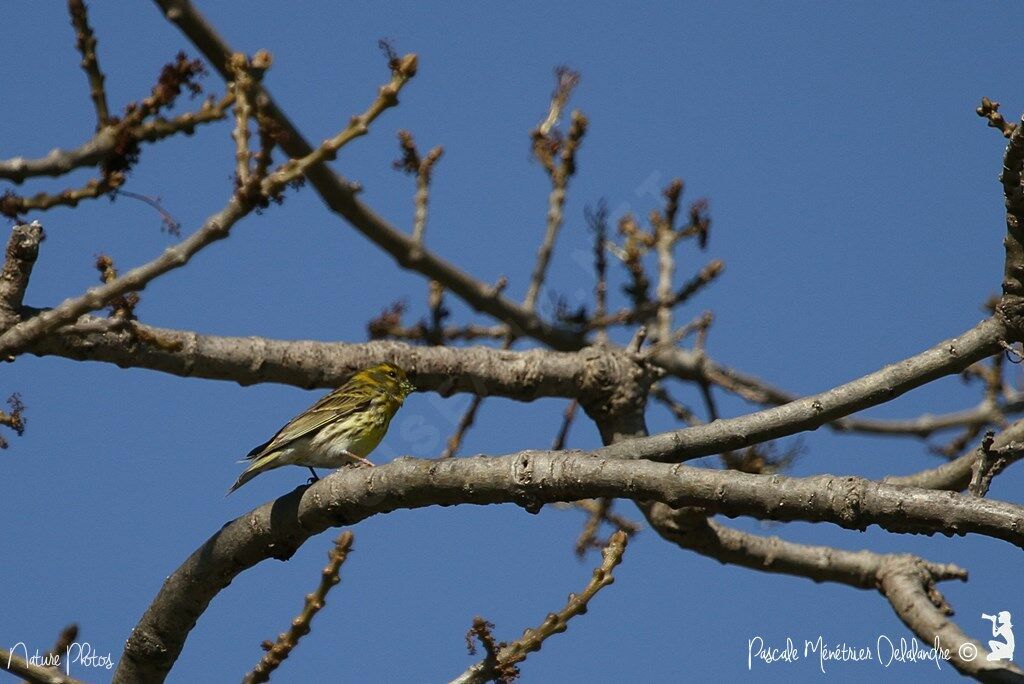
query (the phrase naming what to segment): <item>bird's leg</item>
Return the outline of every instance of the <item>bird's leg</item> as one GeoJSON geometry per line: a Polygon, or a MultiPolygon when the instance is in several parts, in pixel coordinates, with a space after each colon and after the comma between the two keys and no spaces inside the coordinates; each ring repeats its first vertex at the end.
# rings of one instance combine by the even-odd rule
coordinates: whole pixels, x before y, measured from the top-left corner
{"type": "Polygon", "coordinates": [[[358,463],[368,467],[372,467],[376,466],[372,462],[365,458],[357,455],[351,452],[346,450],[344,453],[349,457],[358,463]]]}
{"type": "Polygon", "coordinates": [[[320,478],[312,467],[308,467],[311,473],[312,473],[312,477],[309,479],[307,484],[312,484],[320,480],[320,478]]]}

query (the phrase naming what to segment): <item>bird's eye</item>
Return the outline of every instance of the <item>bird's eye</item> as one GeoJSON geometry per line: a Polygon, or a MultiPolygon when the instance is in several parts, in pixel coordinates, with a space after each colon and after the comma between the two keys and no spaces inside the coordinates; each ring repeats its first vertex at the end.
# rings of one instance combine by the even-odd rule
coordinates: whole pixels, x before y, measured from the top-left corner
{"type": "Polygon", "coordinates": [[[386,373],[389,377],[394,378],[396,377],[396,373],[395,373],[394,369],[388,369],[386,373]]]}

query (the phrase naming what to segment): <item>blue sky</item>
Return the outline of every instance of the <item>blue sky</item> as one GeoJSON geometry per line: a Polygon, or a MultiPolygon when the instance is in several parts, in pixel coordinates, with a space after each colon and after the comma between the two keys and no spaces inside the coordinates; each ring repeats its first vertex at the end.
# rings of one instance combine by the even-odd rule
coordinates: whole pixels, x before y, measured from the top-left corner
{"type": "MultiPolygon", "coordinates": [[[[1009,120],[1024,108],[1013,52],[1020,31],[1005,3],[659,3],[636,8],[605,3],[483,3],[430,7],[414,3],[267,2],[198,4],[236,49],[270,49],[276,61],[266,80],[278,101],[312,141],[331,134],[367,105],[388,74],[376,43],[381,36],[420,56],[420,72],[370,134],[343,150],[334,168],[363,184],[365,201],[399,226],[411,226],[413,182],[392,170],[398,129],[410,129],[423,149],[442,143],[446,152],[434,175],[427,245],[486,281],[507,274],[510,294],[522,297],[544,227],[548,178],[530,158],[528,132],[545,115],[554,66],[567,63],[584,74],[572,103],[591,118],[541,310],[550,313],[555,295],[584,303],[593,285],[583,207],[604,198],[612,209],[645,215],[659,204],[656,192],[676,175],[687,181],[687,198],[708,197],[714,224],[707,254],[683,247],[679,283],[713,257],[727,263],[721,280],[678,314],[680,322],[706,308],[717,314],[708,349],[715,358],[802,394],[826,389],[963,331],[984,317],[979,305],[999,287],[1002,260],[1001,137],[973,113],[983,94],[1000,101],[1009,120]]],[[[24,357],[5,367],[0,391],[19,391],[28,407],[28,432],[0,456],[0,510],[9,541],[0,552],[0,576],[8,589],[0,639],[46,650],[66,622],[80,622],[82,639],[115,656],[166,575],[223,523],[305,481],[305,472],[285,469],[260,477],[228,499],[222,493],[238,474],[236,460],[323,393],[272,385],[250,387],[50,358],[24,357]]],[[[571,550],[582,515],[550,509],[531,517],[515,506],[402,511],[357,525],[355,549],[313,630],[275,676],[275,681],[438,681],[470,665],[462,637],[476,614],[490,619],[500,639],[514,639],[585,585],[597,557],[578,563],[571,550]]],[[[673,548],[646,529],[631,546],[611,588],[522,666],[524,681],[597,681],[744,678],[769,681],[949,680],[956,675],[949,665],[835,664],[825,676],[807,662],[746,668],[747,639],[824,639],[859,644],[911,636],[878,594],[734,568],[673,548]]],[[[309,188],[240,223],[230,237],[146,289],[137,312],[144,323],[221,334],[362,342],[367,320],[399,298],[421,315],[427,287],[327,211],[309,188]]],[[[93,133],[93,113],[63,3],[7,2],[0,10],[6,30],[0,156],[41,156],[55,146],[73,148],[93,133]]],[[[220,681],[240,677],[260,657],[259,643],[283,630],[317,580],[336,532],[310,540],[289,563],[267,562],[242,575],[214,601],[193,632],[169,681],[220,681]]],[[[40,215],[48,234],[27,296],[33,306],[53,305],[95,283],[94,255],[108,253],[122,269],[150,260],[172,241],[149,208],[122,198],[40,215]]],[[[941,586],[971,636],[988,638],[980,612],[1024,612],[1016,586],[1020,552],[991,540],[910,537],[806,524],[780,526],[737,519],[739,528],[853,550],[906,551],[968,567],[971,582],[941,586]]],[[[126,189],[157,195],[189,231],[222,206],[230,191],[234,149],[225,123],[146,149],[126,189]]],[[[112,108],[147,94],[161,65],[190,45],[150,4],[95,1],[90,9],[112,108]]],[[[794,473],[906,474],[937,462],[918,441],[842,436],[822,430],[808,435],[794,473]]],[[[565,402],[489,399],[462,452],[496,454],[551,444],[565,402]]],[[[412,396],[376,457],[437,455],[469,397],[412,396]]],[[[870,413],[901,417],[973,406],[980,390],[953,377],[870,413]]],[[[995,481],[991,496],[1019,501],[1022,473],[1012,470],[995,481]]],[[[596,429],[580,420],[569,435],[572,447],[597,446],[596,429]]],[[[34,191],[83,183],[88,172],[24,186],[34,191]]],[[[666,412],[652,407],[648,424],[655,432],[675,427],[666,412]]],[[[722,410],[732,416],[751,408],[719,392],[722,410]]],[[[79,670],[83,679],[106,681],[108,672],[79,670]]],[[[673,392],[697,404],[697,393],[680,385],[673,392]]],[[[456,321],[473,317],[450,299],[456,321]]],[[[611,283],[620,305],[621,268],[611,283]]]]}

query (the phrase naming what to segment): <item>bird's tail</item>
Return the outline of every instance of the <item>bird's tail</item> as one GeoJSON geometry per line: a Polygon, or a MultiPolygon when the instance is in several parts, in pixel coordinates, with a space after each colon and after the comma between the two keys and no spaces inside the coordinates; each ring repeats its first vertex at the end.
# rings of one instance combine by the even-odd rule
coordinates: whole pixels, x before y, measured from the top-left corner
{"type": "Polygon", "coordinates": [[[277,467],[282,464],[278,460],[279,453],[275,452],[271,452],[253,460],[250,464],[241,474],[236,481],[228,491],[228,495],[261,473],[277,467]]]}

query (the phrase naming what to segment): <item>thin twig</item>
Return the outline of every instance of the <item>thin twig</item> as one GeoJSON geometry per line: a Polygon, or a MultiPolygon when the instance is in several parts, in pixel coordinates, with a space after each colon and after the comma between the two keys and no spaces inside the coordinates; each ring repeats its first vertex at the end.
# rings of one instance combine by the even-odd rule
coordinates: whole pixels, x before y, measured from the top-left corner
{"type": "Polygon", "coordinates": [[[102,308],[118,297],[144,288],[148,282],[168,271],[183,267],[198,252],[215,241],[226,238],[231,227],[251,210],[233,197],[226,207],[208,219],[201,228],[190,236],[145,265],[135,268],[114,280],[89,290],[79,297],[67,300],[58,306],[40,313],[6,330],[0,337],[0,354],[12,354],[56,329],[73,322],[81,315],[102,308]]]}
{"type": "Polygon", "coordinates": [[[85,185],[77,188],[69,188],[57,194],[42,192],[29,196],[22,196],[8,190],[0,198],[0,214],[13,219],[29,211],[44,211],[60,206],[75,208],[82,200],[94,199],[111,193],[119,189],[126,180],[124,173],[116,171],[98,178],[87,181],[85,185]]]}
{"type": "Polygon", "coordinates": [[[552,97],[547,118],[531,133],[534,155],[541,161],[549,175],[551,185],[545,237],[538,251],[537,258],[523,304],[524,309],[531,312],[535,309],[538,296],[544,282],[556,238],[563,222],[563,212],[569,178],[576,172],[575,154],[585,134],[588,123],[586,117],[577,111],[573,112],[569,132],[564,138],[553,129],[574,87],[578,84],[579,74],[561,66],[556,72],[556,88],[552,97]]]}
{"type": "Polygon", "coordinates": [[[129,191],[122,190],[118,190],[116,194],[117,197],[123,196],[140,201],[148,205],[157,211],[161,218],[162,224],[162,229],[169,234],[176,237],[180,236],[181,232],[181,223],[176,220],[173,215],[162,206],[160,197],[153,197],[129,191]]]}
{"type": "Polygon", "coordinates": [[[569,620],[586,612],[590,601],[600,590],[614,582],[613,570],[620,563],[628,542],[627,534],[620,531],[613,534],[602,554],[602,563],[594,572],[591,580],[579,595],[570,594],[568,603],[558,612],[550,613],[539,627],[525,630],[521,638],[500,648],[495,658],[478,663],[453,680],[451,684],[464,684],[484,682],[494,679],[500,682],[509,682],[519,674],[516,665],[526,659],[529,653],[538,651],[546,639],[567,629],[569,620]]]}
{"type": "MultiPolygon", "coordinates": [[[[102,308],[118,296],[141,290],[153,279],[169,271],[182,267],[198,252],[213,242],[226,238],[234,224],[255,209],[279,198],[286,186],[298,182],[309,168],[333,157],[344,144],[368,131],[368,126],[381,112],[397,103],[397,91],[415,74],[416,55],[406,55],[394,69],[390,83],[382,87],[373,103],[364,114],[354,117],[344,130],[302,158],[288,160],[270,175],[254,185],[253,192],[236,192],[223,209],[208,219],[200,229],[150,262],[134,269],[120,277],[17,324],[0,335],[0,355],[9,355],[58,328],[73,322],[83,314],[102,308]]],[[[175,96],[155,88],[153,95],[142,103],[139,108],[157,108],[175,96]]],[[[177,70],[186,71],[196,68],[179,54],[177,70]]],[[[189,83],[187,79],[172,82],[173,89],[189,83]]]]}
{"type": "Polygon", "coordinates": [[[243,53],[237,53],[232,56],[230,64],[235,77],[231,86],[235,99],[234,107],[235,123],[232,135],[236,146],[236,182],[239,187],[243,187],[249,182],[251,155],[249,148],[250,133],[249,120],[253,117],[254,79],[249,70],[249,60],[243,53]]]}
{"type": "MultiPolygon", "coordinates": [[[[678,290],[670,294],[667,299],[653,301],[641,296],[631,308],[623,309],[613,314],[607,315],[602,318],[595,316],[587,324],[587,329],[601,328],[616,325],[628,325],[647,320],[659,310],[665,308],[672,308],[682,305],[721,275],[724,270],[724,262],[716,258],[707,264],[678,290]]],[[[638,280],[634,277],[634,288],[637,282],[644,283],[645,279],[638,280]]]]}
{"type": "Polygon", "coordinates": [[[72,150],[55,149],[44,157],[36,159],[17,157],[0,162],[0,177],[18,184],[31,177],[63,175],[81,167],[92,166],[117,167],[116,163],[111,164],[110,159],[129,153],[137,154],[139,142],[155,142],[180,133],[191,136],[198,125],[218,121],[224,118],[234,96],[229,94],[220,100],[207,99],[197,111],[184,113],[170,119],[158,117],[136,124],[126,121],[104,128],[79,147],[72,150]]]}
{"type": "Polygon", "coordinates": [[[563,418],[561,426],[552,443],[551,450],[555,451],[564,449],[569,431],[578,410],[578,401],[574,399],[568,403],[563,414],[563,418]]]}
{"type": "MultiPolygon", "coordinates": [[[[585,217],[588,225],[594,234],[594,266],[596,278],[594,293],[595,297],[595,303],[593,319],[600,320],[604,319],[607,314],[607,256],[608,210],[606,202],[601,201],[593,211],[588,206],[585,210],[585,217]]],[[[607,343],[608,337],[606,326],[600,325],[597,329],[597,343],[607,343]]]]}
{"type": "Polygon", "coordinates": [[[976,109],[976,113],[981,117],[988,119],[988,125],[1001,131],[1005,137],[1009,138],[1018,125],[1016,124],[1007,122],[999,112],[1000,103],[993,101],[986,97],[982,97],[980,106],[976,109]]]}
{"type": "Polygon", "coordinates": [[[378,96],[366,111],[351,118],[347,126],[334,136],[326,140],[318,147],[302,158],[289,160],[277,171],[266,178],[262,184],[265,195],[270,188],[282,186],[294,180],[310,168],[334,159],[341,148],[350,141],[369,132],[369,125],[386,110],[398,104],[398,95],[401,90],[416,73],[419,61],[415,54],[408,54],[394,62],[391,81],[379,89],[378,96]]]}
{"type": "Polygon", "coordinates": [[[468,430],[473,424],[475,420],[476,414],[484,398],[482,395],[475,395],[472,399],[470,405],[461,417],[455,431],[449,438],[444,449],[439,458],[451,458],[456,454],[468,430]]]}
{"type": "Polygon", "coordinates": [[[329,554],[329,562],[322,572],[320,583],[314,592],[307,595],[301,612],[291,623],[287,632],[281,633],[274,644],[268,641],[263,642],[262,646],[266,652],[255,667],[243,680],[244,684],[255,684],[269,681],[271,673],[286,659],[302,638],[309,633],[311,620],[324,605],[328,592],[340,582],[339,570],[351,551],[354,535],[349,531],[345,531],[338,538],[329,554]]]}
{"type": "MultiPolygon", "coordinates": [[[[440,457],[441,458],[451,458],[456,454],[467,432],[474,422],[477,413],[485,397],[477,393],[473,398],[470,405],[460,419],[455,431],[449,439],[440,457]]],[[[502,346],[503,351],[511,348],[514,339],[509,335],[506,336],[502,346]]]]}
{"type": "MultiPolygon", "coordinates": [[[[43,663],[53,663],[52,668],[58,671],[60,670],[61,658],[66,658],[70,647],[74,643],[77,638],[79,630],[78,625],[73,623],[68,625],[62,630],[54,644],[51,648],[43,657],[43,663]]],[[[25,679],[21,684],[32,684],[32,679],[25,679]]]]}
{"type": "Polygon", "coordinates": [[[433,168],[443,154],[443,149],[440,145],[431,149],[425,157],[421,157],[416,146],[412,134],[408,131],[402,130],[397,133],[403,153],[403,158],[395,162],[394,167],[416,176],[416,191],[414,199],[415,211],[412,238],[416,244],[422,245],[426,227],[429,198],[429,188],[432,177],[433,168]]]}
{"type": "Polygon", "coordinates": [[[666,199],[666,205],[664,216],[657,213],[652,215],[659,274],[657,290],[658,304],[656,313],[657,321],[655,337],[659,343],[666,344],[671,337],[672,323],[672,307],[671,303],[675,268],[674,247],[680,236],[673,225],[683,187],[682,181],[677,178],[670,183],[663,192],[666,199]]]}
{"type": "Polygon", "coordinates": [[[76,33],[76,46],[82,57],[81,66],[87,76],[90,88],[90,95],[93,102],[97,118],[96,131],[101,129],[109,123],[109,114],[104,85],[105,78],[99,66],[96,51],[97,41],[92,29],[88,23],[87,8],[82,0],[68,0],[68,6],[72,24],[76,33]]]}

